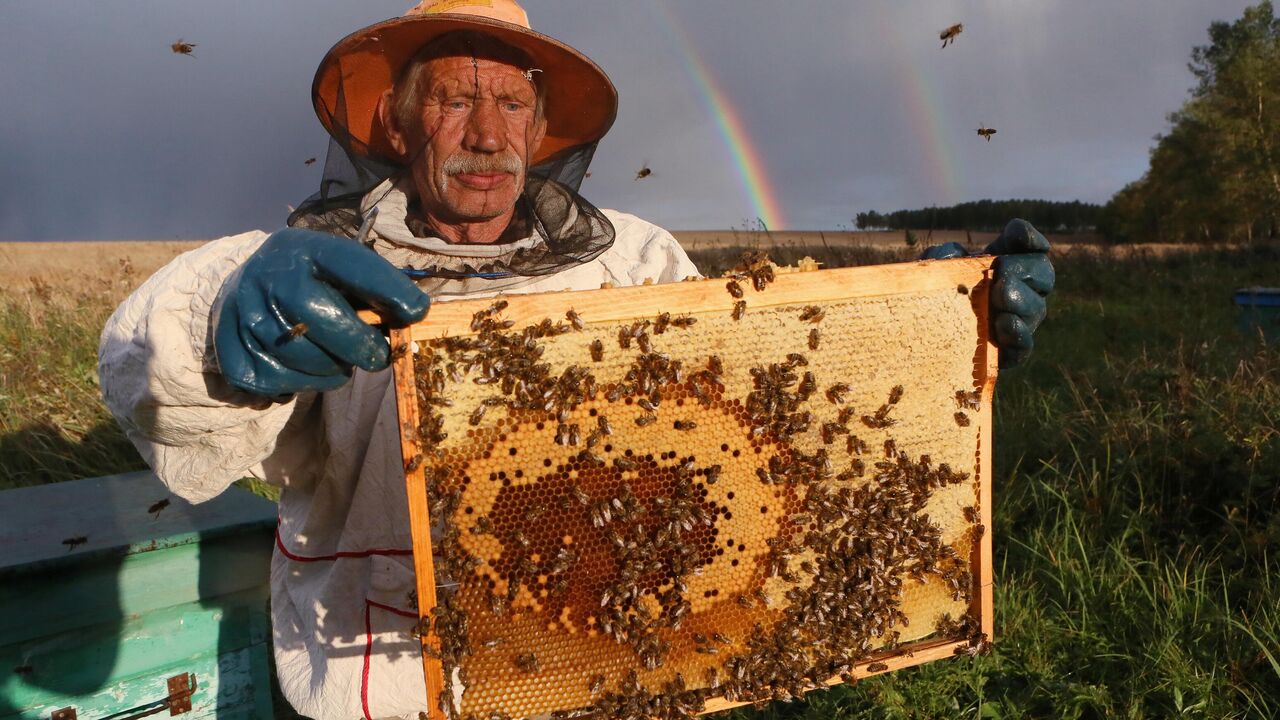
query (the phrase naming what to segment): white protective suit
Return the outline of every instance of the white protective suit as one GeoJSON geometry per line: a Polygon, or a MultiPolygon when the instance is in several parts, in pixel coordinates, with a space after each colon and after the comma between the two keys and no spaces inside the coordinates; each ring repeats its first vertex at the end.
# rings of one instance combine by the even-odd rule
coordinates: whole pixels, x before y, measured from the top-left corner
{"type": "MultiPolygon", "coordinates": [[[[286,402],[273,402],[235,391],[217,374],[210,336],[210,310],[225,279],[261,245],[268,233],[256,231],[219,239],[175,259],[149,279],[114,312],[101,335],[99,367],[105,402],[148,463],[173,493],[195,503],[214,497],[240,477],[254,476],[282,488],[271,580],[275,659],[282,692],[300,713],[318,719],[413,717],[427,706],[418,642],[409,633],[416,620],[411,544],[391,372],[356,372],[350,382],[333,392],[299,394],[286,402]]],[[[603,210],[617,232],[613,245],[596,259],[525,285],[515,292],[555,291],[681,280],[698,272],[670,233],[631,215],[603,210]]],[[[379,195],[375,250],[399,266],[427,250],[407,232],[404,193],[382,187],[379,195]]]]}

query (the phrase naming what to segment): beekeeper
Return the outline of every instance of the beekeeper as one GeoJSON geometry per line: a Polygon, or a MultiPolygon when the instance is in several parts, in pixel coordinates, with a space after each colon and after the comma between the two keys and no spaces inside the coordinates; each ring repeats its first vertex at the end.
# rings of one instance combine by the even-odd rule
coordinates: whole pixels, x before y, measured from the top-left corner
{"type": "MultiPolygon", "coordinates": [[[[156,273],[117,309],[103,330],[99,359],[104,398],[130,439],[171,492],[195,503],[210,499],[241,477],[255,476],[282,489],[271,581],[274,651],[281,690],[298,712],[314,718],[413,717],[428,707],[418,643],[407,631],[416,620],[411,545],[388,346],[381,331],[359,321],[352,307],[373,306],[396,325],[422,320],[431,300],[681,280],[698,272],[669,233],[632,215],[593,207],[576,192],[597,144],[614,120],[618,98],[606,73],[573,48],[530,29],[526,14],[513,0],[428,0],[399,17],[364,28],[339,41],[322,60],[313,85],[313,106],[332,140],[322,188],[289,217],[289,229],[227,236],[184,254],[156,273]]],[[[995,337],[1014,360],[1028,350],[1053,278],[1043,238],[1025,223],[1002,236],[1000,250],[1016,252],[1014,273],[997,279],[995,337]]]]}

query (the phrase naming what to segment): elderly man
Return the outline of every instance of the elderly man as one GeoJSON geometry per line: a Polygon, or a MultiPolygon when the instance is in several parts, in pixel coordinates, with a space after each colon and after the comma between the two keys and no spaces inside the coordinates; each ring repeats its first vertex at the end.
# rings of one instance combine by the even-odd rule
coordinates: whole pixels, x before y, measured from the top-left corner
{"type": "MultiPolygon", "coordinates": [[[[256,476],[282,489],[271,582],[276,665],[283,694],[299,712],[317,718],[414,717],[428,706],[417,644],[407,633],[416,615],[410,539],[387,343],[380,331],[358,320],[355,305],[373,306],[395,325],[421,320],[434,299],[676,281],[698,272],[669,233],[631,215],[594,208],[575,192],[592,152],[613,121],[617,96],[605,73],[574,49],[530,30],[524,12],[511,0],[433,0],[400,17],[360,30],[333,46],[317,72],[313,95],[318,116],[335,141],[321,191],[292,215],[289,229],[228,236],[178,258],[153,276],[118,308],[103,331],[99,366],[106,402],[151,467],[174,493],[194,502],[210,499],[242,476],[256,476]]],[[[1027,351],[1052,280],[1040,235],[1023,223],[1012,227],[995,250],[1021,252],[1001,279],[995,335],[1014,356],[1027,351]]]]}

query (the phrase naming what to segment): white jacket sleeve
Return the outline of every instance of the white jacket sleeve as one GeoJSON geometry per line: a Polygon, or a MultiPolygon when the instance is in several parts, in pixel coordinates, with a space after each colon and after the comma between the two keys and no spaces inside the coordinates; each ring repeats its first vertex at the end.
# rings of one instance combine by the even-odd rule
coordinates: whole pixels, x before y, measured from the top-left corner
{"type": "Polygon", "coordinates": [[[268,234],[256,231],[217,240],[180,256],[155,273],[117,308],[102,331],[99,353],[99,374],[105,403],[148,464],[173,493],[194,503],[210,499],[241,477],[262,474],[259,464],[273,452],[277,438],[300,401],[274,402],[235,390],[218,375],[210,337],[210,309],[225,279],[259,247],[268,234]]]}
{"type": "Polygon", "coordinates": [[[630,284],[640,284],[646,281],[657,283],[675,282],[691,277],[700,277],[699,271],[684,250],[668,231],[633,215],[612,210],[604,210],[606,215],[614,226],[616,235],[615,249],[626,258],[628,266],[625,273],[630,284]]]}

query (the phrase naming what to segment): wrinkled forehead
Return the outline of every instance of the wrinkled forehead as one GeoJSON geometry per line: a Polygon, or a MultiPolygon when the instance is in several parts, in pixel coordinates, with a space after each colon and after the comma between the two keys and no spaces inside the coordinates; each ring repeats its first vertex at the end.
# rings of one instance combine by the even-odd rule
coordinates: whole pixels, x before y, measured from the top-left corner
{"type": "Polygon", "coordinates": [[[500,97],[521,97],[531,99],[537,94],[533,84],[526,75],[526,70],[502,61],[466,56],[452,56],[432,59],[423,67],[426,95],[433,97],[445,97],[455,95],[480,95],[500,97]]]}

